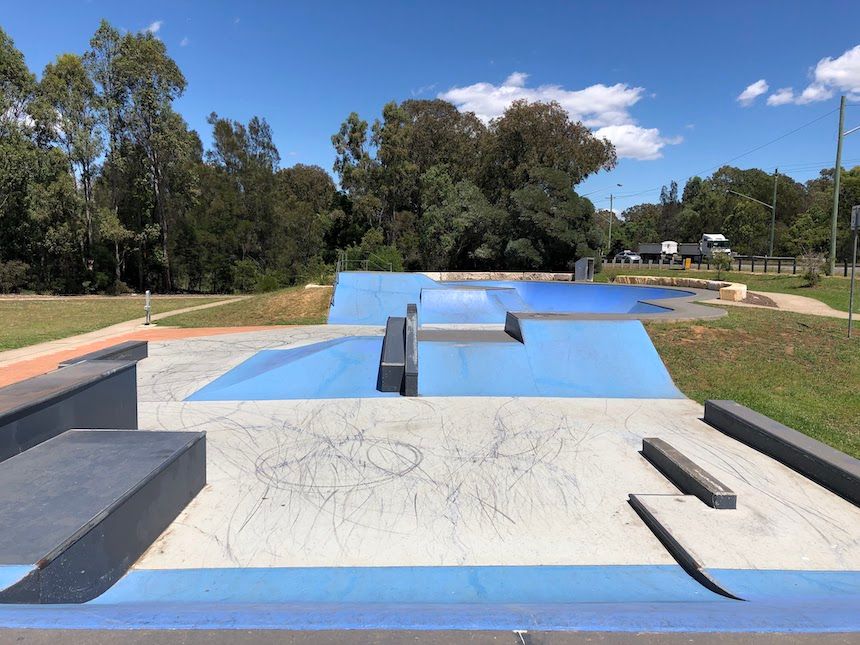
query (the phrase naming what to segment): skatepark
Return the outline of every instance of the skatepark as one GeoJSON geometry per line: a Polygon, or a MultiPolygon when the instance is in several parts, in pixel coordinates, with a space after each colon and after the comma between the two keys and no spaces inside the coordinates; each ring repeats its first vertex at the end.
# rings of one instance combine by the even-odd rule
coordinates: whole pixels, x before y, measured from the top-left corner
{"type": "Polygon", "coordinates": [[[16,527],[0,543],[0,627],[102,629],[484,630],[743,633],[848,633],[860,630],[860,474],[857,461],[732,402],[710,401],[704,408],[678,391],[640,321],[659,317],[686,321],[723,315],[709,291],[564,282],[436,281],[422,274],[341,272],[325,325],[261,330],[152,343],[94,355],[0,390],[4,493],[0,514],[16,527]]]}

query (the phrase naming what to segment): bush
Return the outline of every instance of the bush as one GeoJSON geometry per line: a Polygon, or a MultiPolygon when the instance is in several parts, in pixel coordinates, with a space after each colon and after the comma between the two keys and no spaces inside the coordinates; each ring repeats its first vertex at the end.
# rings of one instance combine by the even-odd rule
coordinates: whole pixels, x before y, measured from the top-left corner
{"type": "Polygon", "coordinates": [[[277,273],[271,272],[266,272],[258,277],[256,284],[255,290],[260,293],[273,291],[278,289],[282,286],[280,277],[277,273]]]}
{"type": "Polygon", "coordinates": [[[238,260],[233,263],[232,268],[232,285],[234,290],[245,293],[255,289],[261,276],[257,263],[252,260],[238,260]]]}
{"type": "Polygon", "coordinates": [[[718,280],[721,280],[724,272],[732,271],[732,261],[731,256],[727,253],[716,253],[711,259],[711,268],[716,271],[718,280]]]}
{"type": "Polygon", "coordinates": [[[803,269],[802,278],[805,287],[814,287],[820,284],[822,276],[822,271],[825,263],[823,255],[814,253],[808,253],[801,256],[801,265],[803,269]]]}
{"type": "Polygon", "coordinates": [[[22,289],[26,286],[27,276],[29,269],[29,265],[23,262],[15,260],[4,262],[0,262],[0,293],[8,293],[22,289]]]}

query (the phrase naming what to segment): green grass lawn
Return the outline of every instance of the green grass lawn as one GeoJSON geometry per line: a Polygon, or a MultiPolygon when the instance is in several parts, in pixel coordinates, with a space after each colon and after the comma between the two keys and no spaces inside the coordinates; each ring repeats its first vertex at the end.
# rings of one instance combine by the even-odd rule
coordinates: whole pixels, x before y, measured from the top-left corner
{"type": "MultiPolygon", "coordinates": [[[[88,332],[122,322],[143,317],[144,297],[71,297],[47,300],[27,299],[0,299],[0,351],[8,350],[88,332]]],[[[152,300],[152,314],[208,303],[223,299],[219,298],[157,297],[152,300]]]]}
{"type": "MultiPolygon", "coordinates": [[[[772,292],[805,296],[816,299],[836,309],[848,311],[850,280],[842,277],[823,276],[820,284],[815,287],[804,287],[801,275],[779,274],[755,274],[730,271],[724,273],[722,279],[746,284],[751,291],[772,292]]],[[[595,281],[606,282],[618,275],[646,275],[716,279],[717,275],[715,271],[695,270],[659,269],[632,267],[619,267],[605,266],[601,272],[595,276],[595,281]]],[[[855,312],[859,306],[855,301],[855,312]]]]}
{"type": "Polygon", "coordinates": [[[676,384],[688,396],[702,403],[706,399],[731,399],[860,459],[860,338],[847,339],[845,321],[763,309],[732,308],[726,317],[713,321],[678,323],[647,322],[646,327],[676,384]]]}
{"type": "Polygon", "coordinates": [[[158,323],[163,326],[196,327],[224,327],[241,326],[321,324],[326,322],[331,293],[331,287],[308,289],[301,287],[291,288],[254,296],[238,302],[212,308],[164,318],[158,323]]]}

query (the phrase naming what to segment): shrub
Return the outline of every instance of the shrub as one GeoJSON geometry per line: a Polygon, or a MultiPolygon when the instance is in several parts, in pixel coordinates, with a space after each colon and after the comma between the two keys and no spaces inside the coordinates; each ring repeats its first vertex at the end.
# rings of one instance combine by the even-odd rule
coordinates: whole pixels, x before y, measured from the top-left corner
{"type": "Polygon", "coordinates": [[[724,272],[732,271],[732,261],[731,256],[727,253],[716,253],[711,259],[712,268],[716,271],[718,280],[721,280],[724,272]]]}
{"type": "Polygon", "coordinates": [[[282,286],[280,278],[278,274],[273,272],[266,272],[258,277],[255,289],[258,292],[268,292],[276,290],[282,286]]]}
{"type": "Polygon", "coordinates": [[[5,262],[0,262],[0,293],[8,293],[19,290],[25,286],[29,269],[29,265],[23,262],[16,260],[12,260],[5,262]]]}
{"type": "Polygon", "coordinates": [[[820,284],[822,275],[822,270],[825,263],[822,254],[808,253],[801,256],[801,265],[803,269],[802,278],[805,287],[814,287],[820,284]]]}

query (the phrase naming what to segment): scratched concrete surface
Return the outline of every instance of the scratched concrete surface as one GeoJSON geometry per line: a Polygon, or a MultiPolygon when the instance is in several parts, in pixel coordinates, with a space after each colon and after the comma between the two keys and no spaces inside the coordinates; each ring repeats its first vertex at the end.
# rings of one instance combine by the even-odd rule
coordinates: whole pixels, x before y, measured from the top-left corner
{"type": "Polygon", "coordinates": [[[141,428],[207,431],[208,485],[135,566],[144,569],[212,567],[577,564],[674,564],[671,557],[626,502],[629,493],[674,495],[679,491],[638,454],[643,436],[663,437],[738,493],[738,516],[754,522],[732,520],[731,512],[689,507],[672,520],[678,531],[696,541],[707,524],[715,544],[721,532],[731,534],[714,566],[860,570],[859,510],[794,472],[700,422],[701,406],[689,400],[518,398],[418,398],[227,402],[183,402],[184,397],[262,349],[290,346],[353,334],[383,333],[380,328],[318,326],[150,344],[150,357],[138,365],[141,428]],[[760,539],[790,532],[790,539],[772,540],[760,539]]]}

